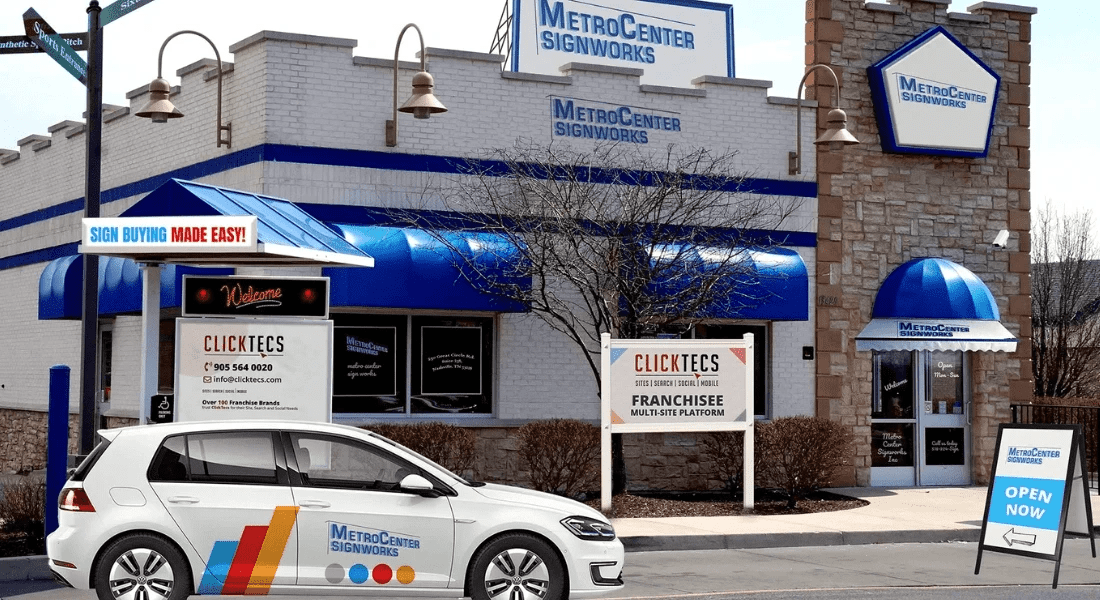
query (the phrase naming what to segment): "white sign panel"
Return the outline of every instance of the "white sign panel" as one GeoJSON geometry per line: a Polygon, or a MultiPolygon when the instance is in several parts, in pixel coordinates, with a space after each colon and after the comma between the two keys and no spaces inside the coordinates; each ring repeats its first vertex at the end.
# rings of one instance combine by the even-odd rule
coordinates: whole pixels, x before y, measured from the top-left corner
{"type": "Polygon", "coordinates": [[[331,421],[331,387],[333,335],[333,323],[327,320],[180,318],[176,320],[176,421],[232,420],[237,419],[287,419],[324,422],[331,421]]]}
{"type": "Polygon", "coordinates": [[[734,76],[732,6],[695,0],[601,0],[597,2],[574,0],[513,0],[512,47],[511,71],[560,75],[559,67],[571,62],[587,63],[645,70],[640,82],[648,84],[691,88],[691,80],[703,75],[734,76]]]}
{"type": "Polygon", "coordinates": [[[936,27],[918,37],[868,69],[884,149],[888,151],[961,156],[984,156],[987,152],[1000,77],[942,27],[936,27]]]}
{"type": "Polygon", "coordinates": [[[257,248],[257,216],[218,216],[86,218],[82,220],[82,230],[81,252],[95,254],[133,254],[148,253],[161,254],[167,251],[205,253],[238,252],[255,252],[257,248]]]}
{"type": "Polygon", "coordinates": [[[754,403],[753,392],[754,354],[753,335],[747,334],[742,340],[612,339],[606,333],[601,337],[601,508],[606,511],[611,509],[611,434],[618,433],[716,431],[744,431],[743,505],[750,512],[754,505],[754,403]]]}
{"type": "Polygon", "coordinates": [[[1063,503],[1065,499],[1066,479],[1073,439],[1073,431],[1069,429],[1004,429],[1001,439],[1001,445],[996,464],[996,477],[990,492],[989,514],[983,544],[993,546],[1053,555],[1056,549],[1063,503]]]}

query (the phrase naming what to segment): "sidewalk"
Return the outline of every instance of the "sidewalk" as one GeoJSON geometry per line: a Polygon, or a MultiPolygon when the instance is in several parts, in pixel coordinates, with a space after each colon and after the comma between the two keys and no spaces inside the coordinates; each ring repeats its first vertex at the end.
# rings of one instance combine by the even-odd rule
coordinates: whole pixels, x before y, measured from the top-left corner
{"type": "MultiPolygon", "coordinates": [[[[636,518],[611,520],[628,551],[735,549],[853,544],[978,541],[985,508],[987,486],[932,488],[837,488],[828,491],[868,500],[868,506],[844,511],[794,515],[743,515],[723,517],[636,518]]],[[[1095,524],[1100,497],[1090,496],[1095,524]]]]}
{"type": "MultiPolygon", "coordinates": [[[[722,517],[635,518],[611,520],[628,552],[682,550],[739,549],[898,543],[927,543],[978,540],[985,508],[987,487],[983,486],[970,487],[920,488],[838,488],[829,491],[867,500],[870,504],[860,508],[844,511],[794,515],[745,515],[722,517]]],[[[45,557],[25,557],[12,559],[0,559],[0,582],[49,578],[45,557]]],[[[1090,496],[1095,523],[1100,497],[1090,496]]]]}

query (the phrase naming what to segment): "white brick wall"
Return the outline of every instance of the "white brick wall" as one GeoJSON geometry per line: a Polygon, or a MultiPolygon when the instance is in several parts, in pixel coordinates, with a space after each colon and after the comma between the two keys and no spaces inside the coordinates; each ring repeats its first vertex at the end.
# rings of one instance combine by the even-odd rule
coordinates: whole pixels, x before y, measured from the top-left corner
{"type": "MultiPolygon", "coordinates": [[[[645,151],[664,152],[667,143],[737,152],[737,164],[749,177],[812,181],[814,110],[803,109],[803,176],[787,177],[787,153],[794,147],[795,107],[767,99],[767,88],[752,82],[712,78],[697,86],[706,96],[643,90],[636,75],[600,72],[578,64],[557,78],[500,75],[499,64],[482,55],[429,49],[429,68],[436,80],[436,93],[450,111],[423,122],[401,114],[398,148],[384,146],[384,125],[392,110],[392,61],[353,58],[353,41],[280,34],[232,46],[233,69],[226,77],[224,119],[233,125],[231,149],[215,146],[215,80],[206,80],[207,69],[192,70],[179,80],[180,92],[171,98],[186,116],[161,125],[132,116],[148,101],[147,93],[134,93],[128,114],[103,126],[102,188],[106,191],[266,143],[402,154],[476,157],[493,148],[510,146],[517,138],[543,144],[551,142],[551,97],[573,98],[579,103],[604,102],[678,114],[683,132],[651,131],[645,151]]],[[[597,385],[579,349],[530,315],[507,314],[498,319],[497,418],[522,419],[568,416],[587,419],[598,418],[597,385]]],[[[304,202],[380,206],[433,206],[432,188],[454,184],[456,176],[386,169],[276,162],[254,162],[222,166],[220,172],[187,178],[304,202]]],[[[79,363],[79,323],[37,320],[37,281],[45,262],[0,270],[0,286],[12,292],[0,321],[0,407],[44,408],[47,367],[58,362],[72,365],[75,408],[79,363]]],[[[84,197],[84,134],[66,138],[64,129],[53,134],[51,146],[36,152],[24,144],[20,159],[0,166],[0,222],[84,197]]],[[[801,347],[814,344],[812,304],[810,321],[774,323],[771,333],[773,415],[813,413],[814,361],[801,360],[801,347]]],[[[112,415],[136,416],[140,343],[138,317],[116,318],[112,415]]],[[[78,241],[80,211],[0,230],[0,259],[78,241]]],[[[798,211],[781,229],[816,232],[816,199],[802,199],[798,211]]],[[[143,196],[144,192],[102,206],[102,216],[116,216],[143,196]]],[[[403,65],[399,75],[399,103],[408,97],[413,70],[403,65]]],[[[554,138],[554,143],[584,146],[589,140],[554,138]]],[[[798,248],[812,271],[814,249],[798,248]]]]}

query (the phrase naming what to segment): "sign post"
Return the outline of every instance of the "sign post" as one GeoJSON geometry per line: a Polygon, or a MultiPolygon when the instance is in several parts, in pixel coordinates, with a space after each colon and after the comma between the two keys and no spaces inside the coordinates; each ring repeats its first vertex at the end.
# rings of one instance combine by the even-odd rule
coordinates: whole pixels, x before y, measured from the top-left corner
{"type": "Polygon", "coordinates": [[[606,333],[602,335],[601,404],[601,508],[607,512],[611,507],[611,434],[618,433],[721,431],[744,431],[744,451],[743,502],[745,512],[751,512],[754,504],[754,461],[753,336],[747,333],[742,340],[658,340],[612,339],[606,333]]]}
{"type": "Polygon", "coordinates": [[[999,432],[975,567],[975,575],[979,574],[983,550],[1055,561],[1052,589],[1057,587],[1065,532],[1089,535],[1092,544],[1092,555],[1097,556],[1091,509],[1083,468],[1084,446],[1079,425],[1031,425],[1001,424],[999,432]]]}

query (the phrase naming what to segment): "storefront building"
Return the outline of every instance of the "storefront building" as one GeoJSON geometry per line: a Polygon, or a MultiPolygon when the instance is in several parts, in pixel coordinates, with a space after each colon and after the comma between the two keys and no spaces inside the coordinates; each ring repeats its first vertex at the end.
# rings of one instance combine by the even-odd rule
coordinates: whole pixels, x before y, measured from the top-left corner
{"type": "MultiPolygon", "coordinates": [[[[488,151],[521,141],[591,147],[602,137],[644,153],[660,153],[669,146],[735,149],[747,178],[742,198],[782,197],[798,208],[774,232],[770,262],[784,264],[784,281],[770,301],[740,314],[715,314],[678,332],[685,337],[736,337],[752,332],[757,340],[756,418],[809,414],[838,420],[855,434],[855,458],[841,481],[863,485],[926,485],[980,482],[987,477],[996,425],[1008,419],[1009,402],[1029,396],[1028,196],[1027,99],[1031,9],[985,2],[964,13],[948,13],[945,0],[886,3],[837,0],[807,3],[807,62],[830,64],[841,80],[841,103],[860,145],[837,149],[811,143],[825,128],[834,90],[823,77],[810,77],[803,106],[802,174],[790,174],[788,156],[795,144],[796,100],[769,95],[770,82],[732,78],[732,55],[697,67],[681,82],[648,79],[645,48],[597,65],[566,42],[569,4],[543,2],[549,29],[565,27],[552,44],[572,49],[551,74],[513,57],[429,48],[428,65],[448,112],[425,121],[402,118],[397,147],[386,146],[384,122],[390,118],[393,62],[354,56],[355,40],[263,31],[233,45],[223,111],[233,127],[232,148],[218,147],[210,137],[216,87],[210,59],[182,68],[172,100],[188,117],[164,125],[133,117],[149,98],[146,86],[132,91],[130,107],[105,107],[102,216],[228,214],[225,203],[243,196],[291,202],[375,261],[375,268],[236,266],[237,275],[329,276],[335,343],[332,413],[338,423],[440,419],[478,430],[487,476],[508,477],[508,431],[529,420],[564,417],[595,421],[599,415],[598,387],[580,350],[518,305],[472,292],[431,249],[430,234],[384,220],[387,209],[433,209],[433,192],[467,177],[458,166],[484,160],[488,151]],[[903,123],[885,112],[868,68],[891,57],[905,65],[907,45],[937,27],[998,78],[991,91],[965,88],[972,105],[986,98],[988,142],[928,151],[937,140],[909,143],[903,123]],[[897,345],[861,340],[882,300],[884,318],[919,320],[922,314],[889,313],[883,287],[895,270],[920,257],[962,266],[974,296],[993,303],[967,317],[950,301],[939,318],[958,330],[957,318],[994,322],[1003,345],[897,345]],[[424,377],[442,355],[464,356],[463,377],[424,377]],[[896,124],[900,138],[881,142],[883,123],[896,124]],[[355,376],[367,354],[373,361],[369,378],[355,376]],[[1010,231],[1007,247],[989,243],[1001,229],[1010,231]],[[882,460],[907,453],[898,468],[882,460]]],[[[57,363],[79,365],[80,225],[83,183],[83,123],[62,121],[48,133],[20,139],[19,150],[0,153],[0,285],[11,292],[0,331],[6,342],[0,367],[0,423],[11,432],[0,454],[3,469],[19,469],[44,446],[47,369],[57,363]]],[[[140,271],[134,262],[102,258],[98,372],[102,417],[109,426],[131,424],[139,415],[140,271]]],[[[692,435],[646,435],[626,448],[632,487],[715,486],[692,435]]],[[[184,273],[224,274],[230,271],[170,265],[162,268],[160,388],[171,393],[180,278],[184,273]]],[[[918,74],[893,72],[879,78],[902,83],[905,93],[939,97],[918,74]]],[[[649,40],[656,49],[694,50],[696,36],[683,32],[649,40]]],[[[539,3],[517,2],[517,28],[538,11],[539,3]]],[[[404,90],[419,65],[401,63],[399,89],[404,90]]],[[[470,236],[471,253],[495,241],[489,236],[470,236]]],[[[901,298],[927,292],[902,286],[901,298]]]]}

